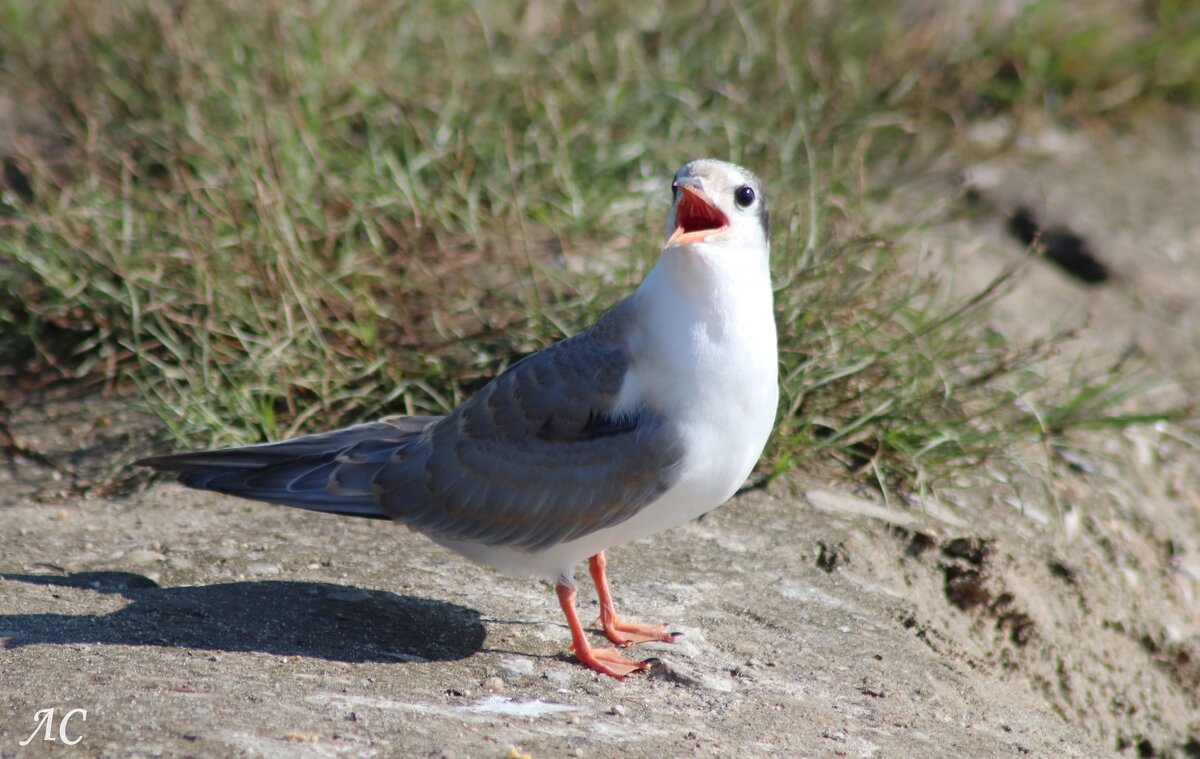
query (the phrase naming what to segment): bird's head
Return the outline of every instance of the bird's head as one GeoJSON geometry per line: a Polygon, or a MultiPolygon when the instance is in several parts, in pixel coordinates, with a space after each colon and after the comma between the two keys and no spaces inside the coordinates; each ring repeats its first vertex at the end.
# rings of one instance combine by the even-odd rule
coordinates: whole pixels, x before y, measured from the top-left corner
{"type": "Polygon", "coordinates": [[[769,218],[761,183],[753,174],[737,165],[713,159],[702,159],[688,163],[677,172],[672,183],[673,205],[667,219],[665,233],[667,249],[718,246],[728,251],[749,250],[769,250],[769,218]]]}

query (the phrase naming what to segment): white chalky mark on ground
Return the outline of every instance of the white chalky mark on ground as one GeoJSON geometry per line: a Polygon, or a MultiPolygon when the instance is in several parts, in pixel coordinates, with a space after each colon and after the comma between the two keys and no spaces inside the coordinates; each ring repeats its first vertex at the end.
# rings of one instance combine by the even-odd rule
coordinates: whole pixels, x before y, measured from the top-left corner
{"type": "Polygon", "coordinates": [[[315,694],[307,698],[310,702],[325,705],[332,705],[338,708],[363,707],[391,710],[400,710],[442,715],[466,713],[490,717],[497,716],[529,718],[536,718],[576,711],[581,708],[574,705],[545,702],[540,700],[522,701],[502,696],[494,695],[468,705],[452,705],[444,706],[362,696],[336,694],[315,694]]]}

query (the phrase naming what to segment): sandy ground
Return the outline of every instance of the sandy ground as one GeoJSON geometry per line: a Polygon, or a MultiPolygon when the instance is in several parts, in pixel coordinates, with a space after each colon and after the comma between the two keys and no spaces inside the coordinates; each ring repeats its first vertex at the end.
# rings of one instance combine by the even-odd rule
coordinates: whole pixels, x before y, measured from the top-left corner
{"type": "Polygon", "coordinates": [[[503,756],[511,744],[534,756],[699,755],[1010,755],[1099,756],[1105,751],[1083,728],[1066,726],[1046,702],[1020,682],[976,674],[990,655],[964,649],[940,622],[918,612],[903,581],[880,583],[871,557],[887,558],[893,581],[906,576],[933,600],[941,593],[945,544],[935,538],[924,556],[906,557],[912,528],[934,536],[942,531],[906,513],[888,514],[872,503],[827,493],[791,499],[754,494],[696,524],[611,554],[618,602],[632,613],[669,621],[681,642],[635,649],[662,662],[648,675],[621,683],[595,675],[563,658],[568,636],[547,585],[505,578],[454,559],[417,536],[383,526],[234,502],[163,486],[136,500],[96,499],[70,505],[68,515],[42,504],[12,505],[5,516],[24,527],[17,552],[6,551],[0,632],[6,640],[0,672],[0,745],[11,751],[34,730],[33,712],[48,706],[89,710],[78,752],[115,755],[386,756],[503,756]],[[882,521],[844,516],[847,506],[879,511],[882,521]],[[892,520],[910,525],[904,531],[882,528],[892,520]]]}
{"type": "MultiPolygon", "coordinates": [[[[941,496],[907,508],[830,483],[796,481],[745,494],[695,524],[610,552],[610,572],[620,609],[679,631],[677,643],[637,646],[632,655],[657,660],[649,672],[619,683],[572,664],[564,654],[569,637],[549,586],[473,567],[401,528],[238,501],[161,484],[135,495],[75,497],[52,469],[22,456],[0,461],[0,757],[31,756],[625,756],[1004,757],[1200,757],[1200,508],[1195,491],[1200,446],[1184,426],[1090,435],[1065,452],[1030,451],[1025,469],[983,472],[941,496]],[[80,708],[64,732],[76,745],[44,740],[35,715],[52,707],[57,717],[80,708]]],[[[920,243],[968,289],[1022,254],[1005,230],[1005,215],[1019,204],[1084,236],[1116,275],[1103,285],[1082,285],[1048,264],[1035,261],[997,313],[997,328],[1020,336],[1078,326],[1078,355],[1117,354],[1132,345],[1155,366],[1164,399],[1189,396],[1196,378],[1200,227],[1194,209],[1200,183],[1199,131],[1110,141],[1062,133],[1012,134],[1005,150],[969,162],[985,210],[957,207],[957,178],[926,182],[906,198],[929,216],[920,243]]],[[[134,458],[119,410],[96,400],[79,399],[17,408],[12,429],[26,445],[83,468],[134,458]]],[[[581,593],[584,618],[595,615],[594,596],[581,593]]]]}

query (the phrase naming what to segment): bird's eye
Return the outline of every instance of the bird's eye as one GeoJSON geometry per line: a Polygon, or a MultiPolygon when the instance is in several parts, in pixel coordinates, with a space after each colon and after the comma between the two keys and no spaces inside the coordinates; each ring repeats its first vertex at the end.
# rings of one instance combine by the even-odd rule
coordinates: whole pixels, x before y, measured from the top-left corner
{"type": "Polygon", "coordinates": [[[680,192],[678,184],[672,182],[672,193],[673,201],[677,201],[679,197],[680,192]]]}
{"type": "Polygon", "coordinates": [[[738,187],[735,191],[735,201],[738,206],[742,208],[747,208],[755,201],[756,195],[752,187],[746,185],[738,187]]]}

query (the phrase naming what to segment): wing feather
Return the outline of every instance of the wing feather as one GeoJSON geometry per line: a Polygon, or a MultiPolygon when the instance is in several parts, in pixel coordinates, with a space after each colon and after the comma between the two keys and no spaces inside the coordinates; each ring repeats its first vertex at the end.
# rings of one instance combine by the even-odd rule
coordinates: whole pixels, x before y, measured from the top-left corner
{"type": "Polygon", "coordinates": [[[649,408],[641,408],[619,415],[614,413],[615,402],[631,365],[630,356],[618,340],[620,312],[614,309],[593,328],[518,362],[471,399],[425,433],[420,455],[380,471],[374,481],[384,512],[415,529],[443,538],[537,551],[627,520],[676,483],[683,449],[679,433],[649,408]]]}

